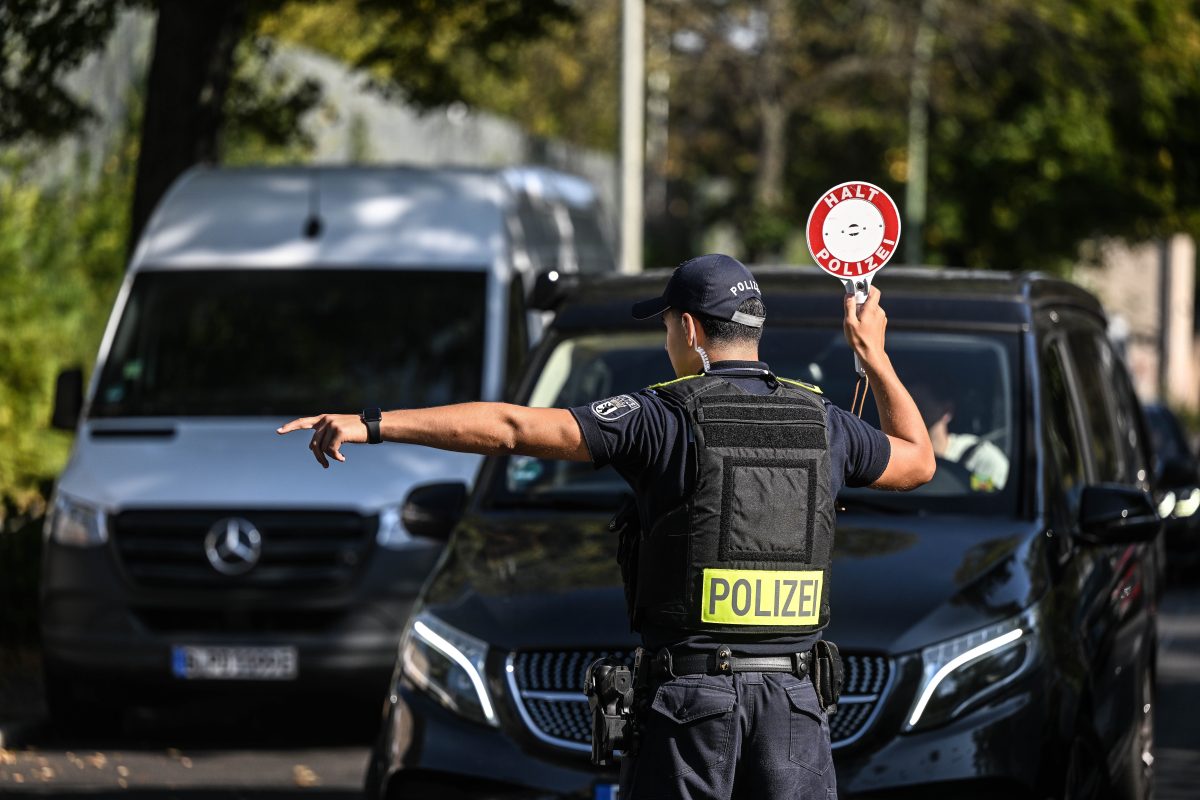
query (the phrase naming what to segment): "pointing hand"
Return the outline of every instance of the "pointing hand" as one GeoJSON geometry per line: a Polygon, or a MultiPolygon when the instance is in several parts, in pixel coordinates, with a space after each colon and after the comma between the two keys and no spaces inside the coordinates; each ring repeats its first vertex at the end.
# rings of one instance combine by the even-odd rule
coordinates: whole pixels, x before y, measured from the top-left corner
{"type": "Polygon", "coordinates": [[[329,468],[329,458],[342,462],[347,461],[340,451],[342,443],[367,443],[367,428],[358,415],[352,414],[324,414],[324,415],[300,418],[289,422],[277,429],[277,434],[284,434],[297,430],[313,430],[313,434],[309,447],[317,461],[325,468],[329,468]]]}

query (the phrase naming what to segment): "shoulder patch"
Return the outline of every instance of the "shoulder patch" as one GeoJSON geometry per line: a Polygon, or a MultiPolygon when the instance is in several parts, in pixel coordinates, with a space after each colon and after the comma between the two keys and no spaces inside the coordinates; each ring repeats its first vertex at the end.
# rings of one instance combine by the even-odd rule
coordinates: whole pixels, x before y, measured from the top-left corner
{"type": "Polygon", "coordinates": [[[623,394],[596,402],[591,405],[592,413],[599,419],[606,422],[611,422],[640,409],[640,404],[633,396],[623,394]]]}
{"type": "Polygon", "coordinates": [[[819,386],[787,378],[780,377],[777,379],[785,383],[805,389],[821,396],[823,393],[819,386]]]}

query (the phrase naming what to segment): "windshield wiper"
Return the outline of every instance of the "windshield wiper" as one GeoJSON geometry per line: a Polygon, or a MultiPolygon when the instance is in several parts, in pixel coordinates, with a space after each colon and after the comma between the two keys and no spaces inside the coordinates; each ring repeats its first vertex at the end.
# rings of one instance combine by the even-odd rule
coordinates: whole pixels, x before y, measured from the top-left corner
{"type": "Polygon", "coordinates": [[[542,510],[546,509],[585,510],[611,514],[615,512],[620,503],[620,495],[616,492],[610,495],[599,495],[591,493],[556,492],[536,495],[527,495],[509,494],[494,498],[488,503],[491,507],[509,510],[525,508],[542,510]]]}
{"type": "Polygon", "coordinates": [[[899,505],[871,497],[856,494],[849,496],[839,496],[835,504],[837,511],[868,512],[889,515],[901,515],[910,516],[927,514],[926,510],[921,508],[899,505]]]}

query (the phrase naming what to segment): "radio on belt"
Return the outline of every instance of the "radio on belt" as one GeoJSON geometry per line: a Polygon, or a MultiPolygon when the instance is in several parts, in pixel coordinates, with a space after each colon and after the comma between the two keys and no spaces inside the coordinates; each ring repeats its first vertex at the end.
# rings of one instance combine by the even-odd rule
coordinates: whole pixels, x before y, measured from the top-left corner
{"type": "MultiPolygon", "coordinates": [[[[888,263],[896,251],[900,239],[901,223],[898,207],[890,196],[878,186],[864,181],[850,181],[835,186],[823,194],[812,207],[806,226],[807,245],[816,264],[824,271],[842,281],[848,293],[854,294],[859,308],[865,302],[875,273],[888,263]]],[[[856,371],[861,376],[866,375],[856,355],[856,371]]]]}

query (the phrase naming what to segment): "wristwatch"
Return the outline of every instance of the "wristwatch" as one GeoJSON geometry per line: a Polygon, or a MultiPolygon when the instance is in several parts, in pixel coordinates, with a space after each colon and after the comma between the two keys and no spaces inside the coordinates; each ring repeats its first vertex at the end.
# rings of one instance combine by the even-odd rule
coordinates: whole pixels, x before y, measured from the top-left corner
{"type": "Polygon", "coordinates": [[[380,408],[369,408],[363,410],[359,416],[366,427],[368,432],[368,443],[373,444],[382,443],[381,426],[382,414],[380,408]]]}

